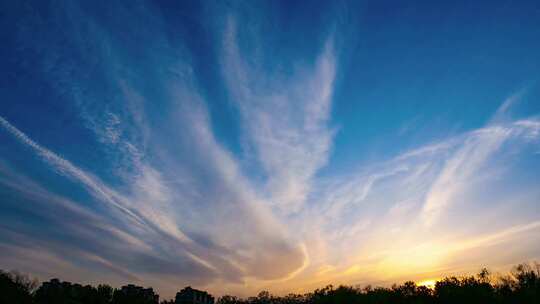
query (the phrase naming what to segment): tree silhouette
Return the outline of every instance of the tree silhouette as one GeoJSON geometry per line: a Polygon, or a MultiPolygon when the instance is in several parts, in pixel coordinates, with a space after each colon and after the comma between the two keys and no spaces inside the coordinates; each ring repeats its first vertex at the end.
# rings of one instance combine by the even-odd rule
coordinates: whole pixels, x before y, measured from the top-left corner
{"type": "MultiPolygon", "coordinates": [[[[291,294],[284,296],[275,296],[267,291],[260,292],[257,296],[244,299],[233,296],[225,295],[218,299],[217,304],[383,304],[399,304],[492,303],[496,304],[513,303],[525,304],[530,303],[540,303],[540,264],[520,264],[513,268],[509,274],[493,278],[490,272],[484,268],[476,276],[454,277],[447,277],[436,282],[433,289],[423,286],[419,286],[410,281],[388,288],[367,286],[363,288],[347,286],[327,286],[306,294],[291,294]]],[[[158,304],[159,296],[155,294],[152,288],[145,288],[133,285],[126,285],[119,289],[115,289],[107,285],[99,285],[95,287],[88,285],[73,284],[55,279],[45,282],[36,290],[37,281],[19,273],[0,271],[0,304],[138,304],[158,304]]],[[[161,301],[161,304],[175,304],[175,300],[161,301]]]]}
{"type": "Polygon", "coordinates": [[[16,272],[5,272],[0,269],[0,303],[14,303],[27,304],[33,303],[32,293],[35,288],[38,284],[36,280],[30,280],[28,276],[25,276],[16,272]]]}

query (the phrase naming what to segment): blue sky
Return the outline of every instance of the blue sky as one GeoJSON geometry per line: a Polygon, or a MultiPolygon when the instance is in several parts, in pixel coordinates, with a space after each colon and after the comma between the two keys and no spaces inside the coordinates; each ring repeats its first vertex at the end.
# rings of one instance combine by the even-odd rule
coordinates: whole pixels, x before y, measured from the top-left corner
{"type": "Polygon", "coordinates": [[[317,2],[283,1],[220,2],[175,1],[115,3],[101,2],[18,1],[1,3],[0,154],[0,268],[24,270],[44,280],[53,277],[88,283],[107,282],[116,286],[130,282],[155,287],[165,297],[188,284],[217,293],[252,294],[264,288],[277,293],[306,291],[329,284],[386,284],[410,279],[424,280],[475,271],[484,266],[505,272],[511,264],[540,258],[540,83],[540,7],[537,1],[454,1],[446,4],[429,1],[388,2],[384,1],[317,2]]]}

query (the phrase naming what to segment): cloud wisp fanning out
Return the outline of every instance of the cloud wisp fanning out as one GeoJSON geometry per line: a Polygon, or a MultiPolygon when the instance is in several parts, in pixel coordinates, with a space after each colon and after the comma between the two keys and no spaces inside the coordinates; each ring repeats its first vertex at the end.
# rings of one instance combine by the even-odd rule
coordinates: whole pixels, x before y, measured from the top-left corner
{"type": "MultiPolygon", "coordinates": [[[[102,179],[89,167],[84,168],[38,143],[3,117],[0,121],[3,131],[19,141],[11,143],[18,149],[39,155],[51,171],[51,179],[60,181],[65,176],[76,186],[85,189],[91,196],[48,192],[38,195],[29,187],[10,182],[18,168],[3,171],[2,185],[20,199],[30,202],[40,198],[52,204],[42,211],[33,211],[38,217],[54,226],[62,227],[66,232],[52,231],[34,237],[50,240],[49,246],[31,236],[23,245],[22,239],[13,236],[7,241],[13,250],[35,257],[31,252],[45,248],[57,259],[64,259],[67,268],[85,268],[89,265],[107,268],[104,277],[115,282],[135,279],[156,285],[172,294],[180,283],[240,285],[247,280],[272,280],[287,277],[305,265],[306,256],[300,242],[292,238],[290,234],[274,216],[266,199],[240,170],[237,159],[218,142],[214,135],[206,101],[202,98],[190,66],[162,36],[156,36],[151,41],[161,46],[158,52],[142,54],[151,61],[162,56],[172,58],[168,70],[151,72],[158,74],[152,84],[161,92],[142,91],[134,85],[139,79],[107,65],[105,82],[115,93],[106,97],[110,102],[94,103],[102,97],[99,91],[93,91],[80,79],[65,79],[71,85],[62,89],[72,100],[79,113],[81,127],[92,132],[110,167],[105,171],[114,175],[102,179]],[[82,212],[82,223],[58,223],[59,219],[47,214],[61,211],[67,214],[82,212]],[[153,112],[161,106],[168,114],[156,116],[153,112]],[[108,231],[111,237],[103,238],[101,231],[108,231]],[[60,206],[52,205],[55,200],[65,202],[60,206]],[[60,253],[71,250],[73,254],[66,256],[60,253]],[[81,248],[81,243],[90,244],[81,248]]],[[[118,59],[121,48],[116,46],[111,33],[102,28],[79,7],[69,7],[64,14],[85,16],[91,24],[72,28],[73,33],[65,34],[71,39],[86,30],[94,39],[100,37],[101,45],[94,55],[102,57],[105,64],[129,64],[129,59],[118,59]]],[[[61,77],[64,70],[74,70],[84,74],[89,67],[49,62],[54,59],[45,55],[43,64],[52,78],[61,77]]],[[[19,180],[43,189],[42,181],[25,176],[19,180]]],[[[157,32],[162,31],[157,20],[150,17],[148,25],[157,32]]],[[[131,15],[146,14],[144,8],[132,8],[131,15]]],[[[31,268],[38,274],[45,275],[41,268],[31,268]]],[[[5,234],[18,233],[7,226],[5,234]]],[[[6,208],[17,210],[18,206],[7,205],[6,208]]],[[[153,66],[139,66],[142,71],[153,66]]]]}
{"type": "Polygon", "coordinates": [[[269,74],[261,73],[263,63],[249,62],[245,59],[256,57],[254,53],[241,52],[241,47],[238,43],[238,26],[235,18],[229,17],[224,35],[223,73],[232,99],[239,109],[246,135],[256,154],[257,159],[267,176],[264,189],[271,204],[286,213],[298,212],[302,207],[312,187],[312,180],[318,170],[326,164],[331,148],[333,133],[329,123],[336,70],[336,61],[331,36],[321,48],[321,52],[310,67],[302,67],[293,71],[292,75],[269,74]]]}
{"type": "MultiPolygon", "coordinates": [[[[401,154],[389,160],[375,164],[342,177],[321,180],[312,199],[317,201],[303,220],[306,238],[311,241],[313,251],[308,253],[313,263],[311,278],[324,269],[325,277],[340,282],[389,282],[393,280],[417,278],[429,273],[458,273],[462,271],[473,271],[482,264],[465,265],[454,262],[461,255],[477,255],[495,264],[510,260],[509,256],[496,258],[486,256],[493,246],[513,244],[521,237],[533,235],[538,232],[538,223],[533,214],[525,223],[519,224],[525,210],[534,210],[534,199],[539,193],[525,183],[511,190],[505,189],[510,186],[505,182],[509,176],[519,176],[518,155],[527,154],[539,144],[538,119],[534,117],[496,124],[489,124],[482,128],[454,136],[401,154]],[[515,200],[519,200],[523,210],[511,208],[515,200]]],[[[532,258],[539,248],[528,248],[532,258]]],[[[314,281],[314,286],[322,282],[320,278],[314,281]]]]}
{"type": "MultiPolygon", "coordinates": [[[[369,52],[347,38],[344,23],[348,15],[341,9],[330,8],[312,16],[289,20],[278,4],[259,7],[247,4],[169,8],[139,1],[136,5],[111,4],[104,8],[72,3],[60,7],[13,7],[22,16],[20,22],[11,22],[13,51],[18,57],[8,62],[23,78],[1,86],[0,125],[0,268],[17,268],[45,279],[55,276],[75,281],[151,285],[168,298],[184,285],[195,285],[215,293],[252,294],[262,289],[280,293],[309,290],[328,284],[385,283],[403,279],[423,279],[476,270],[480,266],[502,265],[540,257],[538,198],[538,179],[540,136],[540,120],[530,101],[522,112],[515,111],[536,87],[489,102],[501,106],[482,109],[484,117],[455,127],[436,125],[445,118],[438,110],[415,109],[413,122],[422,121],[422,116],[437,117],[437,123],[427,120],[424,130],[407,121],[387,150],[378,150],[393,132],[391,126],[406,110],[393,103],[378,105],[379,88],[395,74],[370,75],[369,60],[359,60],[367,69],[359,71],[352,57],[369,52]],[[513,246],[514,251],[494,257],[489,253],[503,246],[513,246]],[[183,10],[193,10],[197,18],[186,18],[183,10]],[[409,142],[408,131],[420,134],[409,142]],[[432,125],[444,130],[426,132],[432,125]],[[366,96],[358,93],[376,87],[366,96]]],[[[406,97],[390,95],[391,99],[405,102],[406,97]]],[[[389,68],[383,63],[375,71],[389,68]]]]}

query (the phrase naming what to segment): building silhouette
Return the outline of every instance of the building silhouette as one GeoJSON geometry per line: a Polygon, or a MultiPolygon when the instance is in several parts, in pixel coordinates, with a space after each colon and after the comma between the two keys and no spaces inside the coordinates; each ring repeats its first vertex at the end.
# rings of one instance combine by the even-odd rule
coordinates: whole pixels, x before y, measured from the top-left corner
{"type": "Polygon", "coordinates": [[[137,303],[146,304],[159,304],[159,295],[155,294],[152,288],[145,288],[130,284],[126,286],[122,286],[120,290],[116,290],[114,294],[113,302],[117,303],[126,304],[133,304],[137,303]]]}
{"type": "Polygon", "coordinates": [[[176,294],[175,300],[175,304],[214,304],[214,297],[207,292],[194,289],[188,286],[176,294]]]}

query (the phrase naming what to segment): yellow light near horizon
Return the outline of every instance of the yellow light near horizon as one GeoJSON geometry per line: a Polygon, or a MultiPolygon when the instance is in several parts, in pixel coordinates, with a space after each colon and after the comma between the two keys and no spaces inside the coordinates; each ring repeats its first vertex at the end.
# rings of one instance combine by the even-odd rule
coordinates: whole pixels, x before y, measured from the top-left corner
{"type": "Polygon", "coordinates": [[[436,282],[436,280],[430,279],[431,280],[426,280],[418,282],[417,285],[419,286],[423,286],[427,287],[431,289],[434,289],[436,282]]]}

